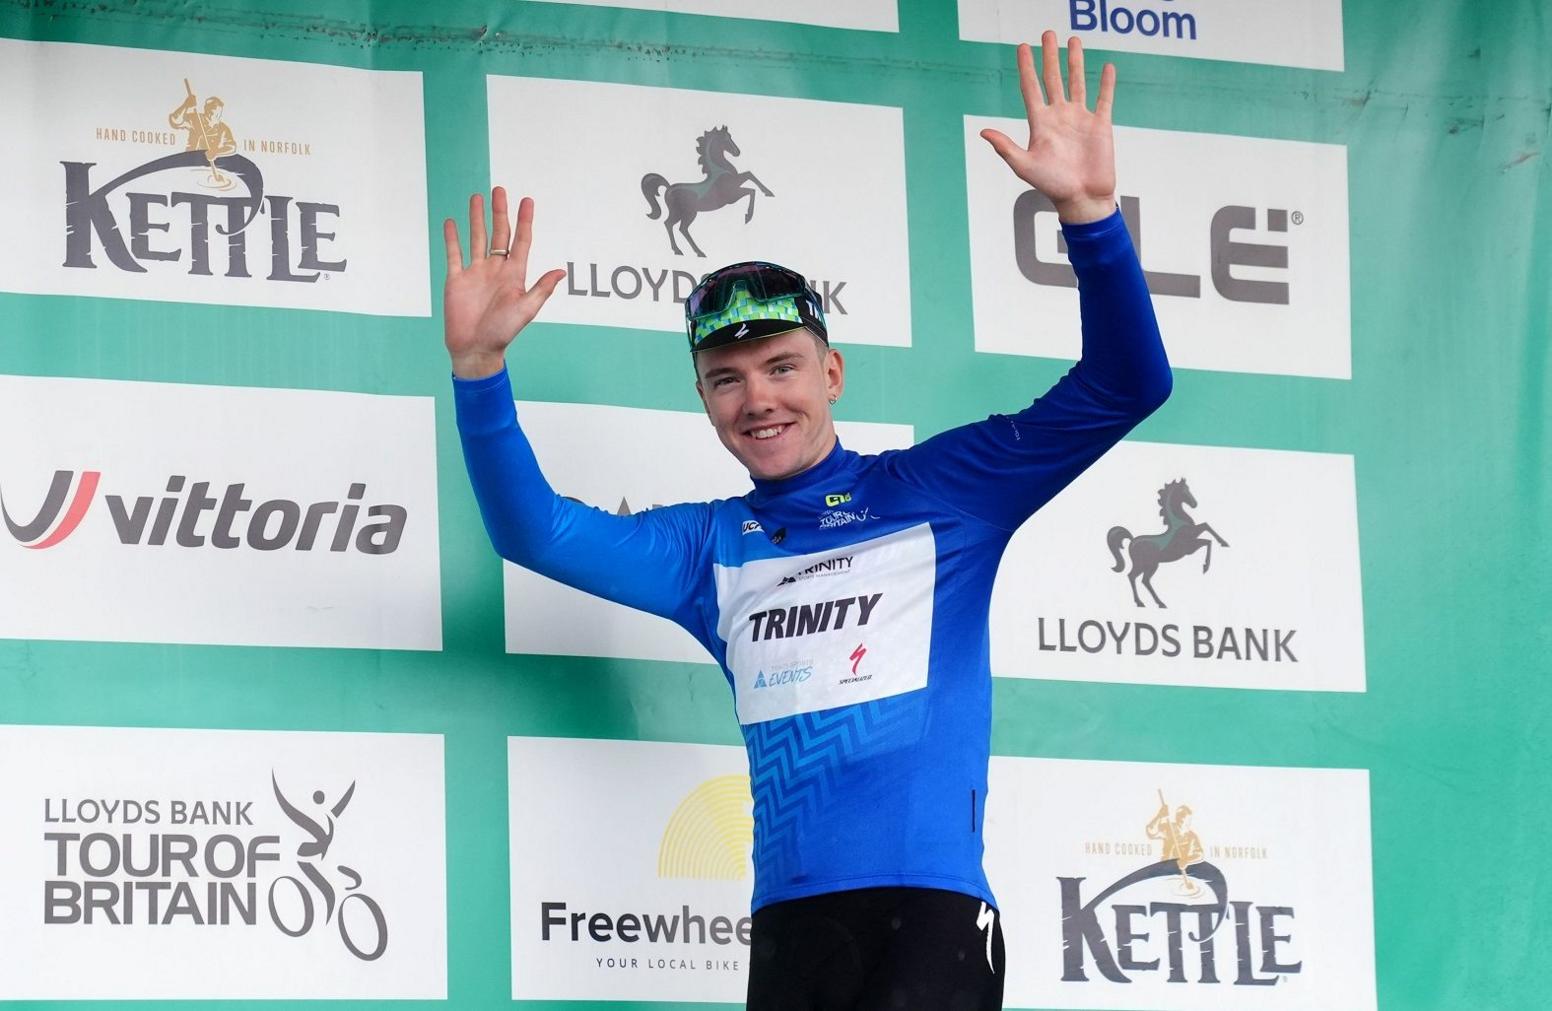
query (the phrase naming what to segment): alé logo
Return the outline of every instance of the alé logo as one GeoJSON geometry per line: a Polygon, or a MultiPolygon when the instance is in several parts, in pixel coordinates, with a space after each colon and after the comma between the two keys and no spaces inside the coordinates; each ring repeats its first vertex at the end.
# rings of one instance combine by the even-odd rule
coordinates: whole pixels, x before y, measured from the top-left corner
{"type": "MultiPolygon", "coordinates": [[[[1277,305],[1290,305],[1291,286],[1288,280],[1290,224],[1294,229],[1305,221],[1302,212],[1285,208],[1262,208],[1232,203],[1216,208],[1206,227],[1210,258],[1209,281],[1219,297],[1232,302],[1277,305]],[[1239,268],[1255,268],[1259,276],[1247,278],[1239,268]],[[1243,233],[1255,233],[1256,242],[1243,233]]],[[[1042,286],[1076,288],[1076,274],[1068,263],[1042,259],[1037,248],[1036,225],[1038,216],[1057,214],[1050,198],[1036,190],[1026,190],[1014,201],[1014,254],[1019,272],[1031,283],[1042,286]]],[[[1195,273],[1152,269],[1144,248],[1142,205],[1139,197],[1122,195],[1119,207],[1144,270],[1145,284],[1152,295],[1196,299],[1202,298],[1202,275],[1195,273]]],[[[1066,255],[1066,239],[1058,233],[1057,251],[1066,255]]]]}
{"type": "MultiPolygon", "coordinates": [[[[259,277],[276,282],[312,283],[347,269],[347,259],[332,258],[341,207],[334,203],[267,192],[261,164],[247,156],[272,153],[309,158],[311,143],[244,138],[227,118],[227,103],[218,95],[200,96],[186,78],[182,96],[165,116],[168,131],[133,131],[138,139],[174,146],[181,137],[184,149],[116,172],[95,161],[63,161],[65,268],[100,269],[99,257],[121,272],[148,273],[148,264],[171,264],[190,276],[259,277]]],[[[97,140],[117,143],[131,139],[123,129],[98,129],[97,140]]]]}
{"type": "MultiPolygon", "coordinates": [[[[162,495],[103,493],[104,508],[120,543],[124,545],[232,549],[356,552],[372,555],[392,554],[399,548],[407,521],[407,510],[402,504],[366,502],[366,483],[350,483],[343,499],[329,499],[307,503],[283,497],[263,499],[248,494],[246,482],[229,483],[216,496],[209,481],[188,482],[187,475],[171,475],[162,495]]],[[[54,547],[71,537],[92,510],[102,483],[102,471],[56,470],[43,501],[30,518],[8,503],[0,486],[0,511],[10,535],[25,548],[40,550],[54,547]]]]}

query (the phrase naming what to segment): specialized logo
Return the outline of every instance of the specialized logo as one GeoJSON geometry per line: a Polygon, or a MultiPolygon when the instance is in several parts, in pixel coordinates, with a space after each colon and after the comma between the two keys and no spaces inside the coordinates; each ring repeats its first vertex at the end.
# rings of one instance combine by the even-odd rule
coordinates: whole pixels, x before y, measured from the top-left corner
{"type": "MultiPolygon", "coordinates": [[[[1193,827],[1191,807],[1181,804],[1172,811],[1160,790],[1158,809],[1142,830],[1145,838],[1160,844],[1159,859],[1124,875],[1084,901],[1084,877],[1059,877],[1064,982],[1089,982],[1091,970],[1114,983],[1132,983],[1142,973],[1167,970],[1169,983],[1220,984],[1230,972],[1235,986],[1273,986],[1283,977],[1301,973],[1304,963],[1292,957],[1294,907],[1231,899],[1227,874],[1207,858],[1214,855],[1266,859],[1265,847],[1214,847],[1211,853],[1193,827]],[[1166,959],[1148,959],[1137,949],[1151,937],[1165,938],[1166,959]],[[1188,979],[1187,946],[1194,946],[1195,979],[1188,979]],[[1232,920],[1233,940],[1218,938],[1220,927],[1232,920]],[[1137,891],[1124,905],[1120,900],[1123,893],[1137,891]]],[[[1094,855],[1133,851],[1137,844],[1096,841],[1084,845],[1087,853],[1094,855]]]]}
{"type": "Polygon", "coordinates": [[[1151,578],[1161,564],[1179,560],[1201,549],[1205,549],[1202,567],[1204,575],[1210,567],[1213,539],[1223,548],[1229,545],[1209,524],[1196,522],[1185,510],[1198,505],[1184,478],[1165,484],[1158,492],[1159,513],[1166,526],[1161,533],[1134,537],[1128,529],[1118,525],[1111,528],[1107,535],[1107,544],[1115,562],[1112,572],[1122,572],[1131,563],[1127,576],[1137,607],[1145,606],[1137,591],[1139,579],[1159,608],[1166,606],[1153,588],[1151,578]],[[1127,559],[1122,558],[1123,545],[1127,552],[1127,559]]]}
{"type": "MultiPolygon", "coordinates": [[[[134,799],[51,798],[44,802],[44,822],[60,826],[114,826],[114,830],[45,830],[43,838],[53,853],[53,876],[43,882],[43,925],[220,927],[259,924],[262,865],[280,861],[280,836],[255,827],[254,801],[211,801],[176,798],[134,799]]],[[[388,924],[379,902],[361,889],[363,877],[348,865],[325,866],[341,817],[356,792],[353,780],[331,805],[323,790],[312,791],[310,804],[293,802],[284,795],[272,770],[271,788],[280,811],[309,836],[295,851],[299,877],[283,873],[270,878],[263,902],[273,926],[291,938],[303,937],[314,928],[334,924],[346,950],[361,961],[375,961],[388,950],[388,924]]]]}
{"type": "Polygon", "coordinates": [[[854,627],[866,626],[884,593],[877,592],[872,594],[841,598],[816,603],[764,610],[748,615],[747,620],[751,627],[750,642],[799,637],[847,627],[848,617],[852,618],[854,627]]]}
{"type": "Polygon", "coordinates": [[[989,970],[995,975],[996,970],[993,958],[993,938],[997,911],[982,901],[976,920],[976,929],[985,933],[985,955],[989,970]]]}
{"type": "Polygon", "coordinates": [[[748,333],[748,327],[746,323],[745,324],[741,324],[738,330],[735,334],[735,338],[740,338],[744,336],[748,333]]]}
{"type": "MultiPolygon", "coordinates": [[[[388,503],[365,505],[366,484],[351,483],[343,500],[324,500],[307,504],[284,497],[262,500],[247,497],[247,483],[229,483],[218,497],[210,495],[211,482],[199,481],[185,487],[187,476],[170,475],[163,495],[104,494],[107,512],[121,545],[162,546],[170,543],[183,548],[196,548],[346,552],[350,550],[372,555],[392,554],[399,548],[409,516],[405,506],[388,503]]],[[[12,537],[29,549],[56,547],[75,531],[88,513],[101,481],[101,471],[82,471],[78,482],[74,470],[57,470],[41,506],[30,520],[17,520],[0,489],[0,512],[12,537]]]]}
{"type": "Polygon", "coordinates": [[[743,222],[748,223],[754,216],[756,191],[745,184],[751,183],[768,198],[775,195],[753,173],[738,169],[728,159],[742,154],[726,125],[703,132],[696,142],[697,163],[703,174],[701,180],[671,183],[659,173],[650,173],[641,178],[641,190],[650,208],[648,218],[656,220],[665,213],[658,201],[658,194],[662,194],[666,212],[663,222],[674,255],[683,255],[674,237],[676,227],[698,257],[706,256],[689,233],[689,226],[701,211],[715,210],[748,199],[743,222]]]}
{"type": "Polygon", "coordinates": [[[348,260],[334,251],[341,227],[341,204],[267,192],[261,166],[249,156],[311,157],[311,142],[239,137],[226,118],[226,102],[215,94],[201,99],[186,78],[183,99],[166,117],[168,131],[97,130],[98,141],[131,141],[175,147],[182,134],[183,150],[130,167],[104,180],[98,161],[63,161],[65,268],[100,270],[99,256],[119,272],[146,273],[152,269],[175,269],[194,277],[261,278],[273,282],[310,284],[348,269],[348,260]],[[268,219],[268,228],[253,228],[261,215],[268,219]],[[177,264],[176,268],[152,267],[158,264],[177,264]]]}
{"type": "Polygon", "coordinates": [[[850,661],[850,676],[841,678],[837,683],[841,685],[848,685],[871,680],[872,674],[860,674],[858,668],[868,651],[865,644],[859,643],[846,659],[850,661]]]}

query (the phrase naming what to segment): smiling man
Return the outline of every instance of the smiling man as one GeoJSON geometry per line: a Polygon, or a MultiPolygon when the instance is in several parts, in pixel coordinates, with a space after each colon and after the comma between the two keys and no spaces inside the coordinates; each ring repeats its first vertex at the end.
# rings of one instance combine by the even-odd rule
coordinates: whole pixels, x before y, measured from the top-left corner
{"type": "Polygon", "coordinates": [[[482,199],[471,198],[471,261],[465,266],[456,227],[446,222],[448,277],[444,305],[461,437],[472,483],[492,542],[503,557],[585,591],[672,619],[704,645],[730,683],[749,758],[755,822],[753,915],[748,1006],[756,1011],[859,1008],[1000,1008],[1005,954],[995,900],[981,866],[991,719],[988,612],[997,565],[1014,530],[1167,398],[1172,381],[1140,266],[1116,206],[1110,117],[1115,71],[1106,65],[1095,110],[1087,110],[1080,43],[1067,45],[1069,93],[1062,86],[1055,35],[1043,36],[1043,85],[1027,45],[1017,56],[1031,139],[1022,147],[994,130],[983,135],[1019,177],[1055,203],[1079,286],[1083,357],[1053,388],[1021,410],[949,430],[911,448],[863,457],[838,444],[831,409],[844,389],[844,360],[830,345],[821,307],[800,274],[763,261],[735,264],[706,277],[686,301],[687,330],[701,400],[722,444],[747,468],[754,488],[741,497],[616,516],[566,500],[547,484],[515,416],[503,352],[565,274],[555,270],[526,285],[533,203],[522,200],[512,249],[505,192],[495,190],[489,253],[482,199]]]}

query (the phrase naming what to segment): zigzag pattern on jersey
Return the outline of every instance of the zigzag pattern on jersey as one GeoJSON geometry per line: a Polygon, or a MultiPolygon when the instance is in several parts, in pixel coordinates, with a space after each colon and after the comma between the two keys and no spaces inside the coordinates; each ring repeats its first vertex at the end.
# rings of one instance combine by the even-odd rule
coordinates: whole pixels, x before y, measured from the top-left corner
{"type": "Polygon", "coordinates": [[[836,770],[877,736],[887,734],[925,700],[912,699],[908,703],[897,696],[748,726],[752,789],[754,797],[757,847],[778,867],[791,868],[796,857],[800,825],[826,806],[836,784],[836,770]]]}

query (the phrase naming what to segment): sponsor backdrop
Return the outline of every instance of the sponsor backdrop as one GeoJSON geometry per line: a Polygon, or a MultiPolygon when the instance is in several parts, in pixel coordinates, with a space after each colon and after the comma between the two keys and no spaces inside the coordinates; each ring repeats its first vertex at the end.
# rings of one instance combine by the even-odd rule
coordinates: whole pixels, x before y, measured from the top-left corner
{"type": "MultiPolygon", "coordinates": [[[[1008,940],[1010,1008],[1533,1008],[1543,1000],[1536,953],[1552,943],[1546,899],[1550,620],[1549,275],[1548,26],[1535,1],[1421,0],[1404,15],[1382,0],[868,0],[850,3],[457,1],[367,8],[340,0],[230,2],[193,19],[173,0],[110,0],[89,5],[0,4],[0,622],[0,1001],[140,1008],[144,1001],[399,1002],[460,1008],[734,1006],[748,970],[750,803],[736,713],[723,676],[681,632],[503,565],[487,544],[459,454],[440,332],[441,219],[494,181],[539,198],[535,268],[564,267],[568,279],[510,356],[516,395],[547,472],[562,494],[623,514],[748,487],[700,414],[676,318],[685,290],[706,269],[747,256],[787,260],[813,278],[849,367],[840,434],[858,450],[907,445],[953,424],[1021,406],[1060,376],[1079,347],[1074,283],[1050,202],[1011,178],[977,131],[1021,129],[1010,43],[1054,26],[1119,66],[1118,187],[1178,372],[1172,401],[1014,536],[994,594],[994,757],[986,858],[1008,940]]],[[[899,642],[902,691],[919,644],[899,642]]]]}

